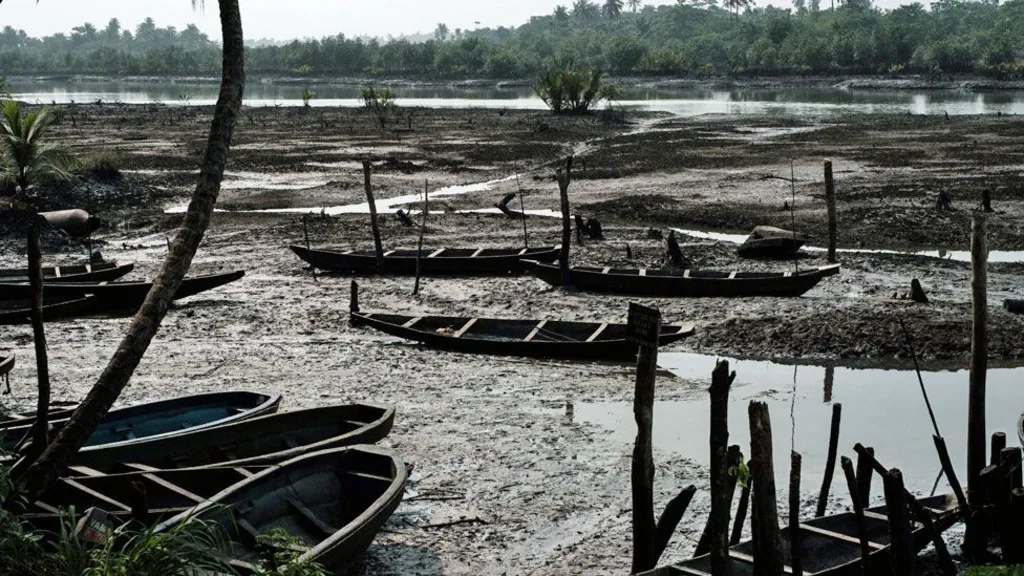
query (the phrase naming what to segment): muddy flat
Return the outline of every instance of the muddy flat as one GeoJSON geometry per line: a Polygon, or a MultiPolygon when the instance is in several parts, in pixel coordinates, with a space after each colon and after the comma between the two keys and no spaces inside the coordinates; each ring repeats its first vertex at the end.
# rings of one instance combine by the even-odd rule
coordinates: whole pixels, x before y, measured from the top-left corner
{"type": "MultiPolygon", "coordinates": [[[[1024,249],[1024,212],[1017,183],[1024,161],[1017,137],[1024,125],[1018,117],[831,116],[826,118],[628,115],[625,122],[509,110],[407,110],[384,131],[364,111],[339,109],[257,108],[243,111],[216,216],[193,266],[194,274],[245,268],[244,279],[175,305],[121,400],[128,403],[204,391],[240,388],[285,393],[284,410],[353,400],[397,404],[396,428],[387,441],[415,465],[407,498],[366,558],[366,574],[608,574],[626,572],[630,556],[629,457],[632,447],[573,417],[577,404],[632,399],[632,368],[625,364],[587,364],[459,355],[422,349],[347,322],[350,278],[312,272],[286,248],[294,242],[366,248],[372,245],[367,215],[332,209],[364,203],[362,160],[373,161],[372,184],[378,200],[411,197],[388,207],[418,209],[423,186],[438,194],[430,206],[425,248],[556,245],[562,233],[559,219],[535,216],[523,221],[467,211],[491,208],[505,193],[522,190],[526,210],[558,210],[554,167],[575,153],[570,194],[574,212],[601,221],[606,239],[573,246],[573,262],[587,265],[656,268],[666,266],[665,237],[672,228],[745,233],[758,224],[795,228],[821,247],[827,242],[822,161],[835,163],[840,248],[896,252],[841,252],[842,270],[799,299],[647,299],[671,322],[694,322],[697,333],[670,350],[743,357],[884,362],[909,358],[898,320],[903,318],[921,359],[965,366],[970,347],[970,268],[966,261],[910,254],[923,249],[968,250],[971,214],[988,188],[996,213],[989,216],[989,248],[995,252],[1024,249]],[[903,299],[913,278],[920,279],[932,303],[923,306],[903,299]],[[953,212],[935,209],[940,190],[952,196],[953,212]],[[485,183],[460,196],[446,187],[485,183]],[[303,217],[286,209],[312,209],[304,230],[303,217]]],[[[54,188],[44,202],[88,209],[107,221],[96,242],[104,257],[137,263],[130,280],[152,278],[180,216],[164,214],[188,201],[212,109],[201,107],[81,105],[65,107],[56,132],[63,143],[85,154],[114,149],[120,153],[123,179],[54,188]]],[[[525,276],[497,278],[428,278],[414,298],[411,278],[361,278],[361,309],[402,313],[625,322],[629,298],[562,290],[525,276]]],[[[78,399],[89,389],[128,326],[123,319],[62,322],[47,327],[53,387],[57,398],[78,399]]],[[[706,469],[663,450],[656,454],[656,510],[687,484],[697,484],[698,496],[663,561],[685,558],[695,546],[708,507],[706,469]]],[[[1021,295],[1024,263],[1002,262],[989,265],[990,360],[1013,364],[1024,360],[1024,319],[1002,312],[1001,299],[1021,295]]],[[[683,251],[699,269],[798,270],[826,264],[821,251],[793,263],[739,260],[734,244],[679,234],[683,251]]],[[[12,377],[13,403],[33,403],[32,332],[26,327],[0,327],[5,347],[20,355],[12,377]]],[[[386,248],[413,248],[419,231],[387,212],[380,225],[386,248]]],[[[661,376],[658,399],[701,394],[708,382],[661,376]]],[[[23,242],[7,235],[3,265],[20,264],[23,242]]],[[[47,260],[70,263],[84,252],[71,246],[47,260]]]]}

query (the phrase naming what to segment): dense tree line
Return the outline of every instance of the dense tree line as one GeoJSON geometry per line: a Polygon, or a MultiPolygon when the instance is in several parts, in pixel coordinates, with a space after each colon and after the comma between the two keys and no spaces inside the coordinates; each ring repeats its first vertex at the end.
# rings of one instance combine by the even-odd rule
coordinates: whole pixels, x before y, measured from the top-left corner
{"type": "MultiPolygon", "coordinates": [[[[351,39],[341,35],[252,48],[246,64],[251,74],[327,76],[331,75],[426,76],[446,78],[532,78],[570,62],[623,75],[670,75],[674,76],[819,74],[982,73],[1000,77],[1024,76],[1024,66],[1018,57],[1024,47],[1024,0],[979,0],[937,0],[927,8],[918,2],[887,11],[873,7],[868,0],[844,0],[823,7],[820,0],[794,0],[794,8],[753,7],[748,0],[697,0],[644,8],[639,0],[606,0],[600,4],[587,0],[575,0],[570,7],[562,6],[519,27],[463,31],[439,24],[431,40],[422,42],[351,39]]],[[[0,74],[52,74],[59,73],[216,75],[219,71],[219,47],[193,25],[179,32],[172,27],[159,28],[149,19],[130,32],[113,19],[103,30],[86,23],[69,33],[34,39],[8,26],[0,34],[0,74]]]]}

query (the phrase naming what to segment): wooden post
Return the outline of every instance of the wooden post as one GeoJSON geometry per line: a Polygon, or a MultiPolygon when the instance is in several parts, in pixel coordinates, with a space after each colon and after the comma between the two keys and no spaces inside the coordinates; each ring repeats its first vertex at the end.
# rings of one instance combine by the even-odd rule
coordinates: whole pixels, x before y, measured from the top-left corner
{"type": "Polygon", "coordinates": [[[1007,447],[1000,451],[1000,463],[1010,482],[1010,489],[1022,488],[1022,473],[1021,466],[1022,460],[1021,449],[1017,447],[1007,447]]]}
{"type": "MultiPolygon", "coordinates": [[[[745,523],[749,505],[753,480],[749,478],[747,484],[742,487],[740,499],[737,508],[736,516],[733,523],[733,527],[729,542],[730,546],[734,546],[740,543],[742,536],[743,527],[745,523]]],[[[748,460],[747,466],[749,470],[752,466],[752,462],[748,460]]]]}
{"type": "Polygon", "coordinates": [[[630,340],[639,346],[634,403],[634,415],[638,430],[632,460],[631,480],[633,512],[633,550],[632,573],[637,573],[653,569],[657,561],[656,546],[656,527],[653,505],[653,480],[654,472],[652,440],[654,396],[657,361],[657,347],[660,331],[660,313],[655,309],[630,303],[628,330],[630,340]]]}
{"type": "MultiPolygon", "coordinates": [[[[972,218],[971,262],[972,272],[971,279],[973,314],[968,404],[967,459],[968,479],[968,492],[974,492],[980,472],[986,465],[985,443],[986,429],[986,392],[987,346],[986,326],[987,318],[987,273],[986,222],[984,214],[974,214],[972,218]]],[[[969,553],[979,553],[984,544],[973,538],[979,529],[977,525],[979,518],[970,515],[966,524],[965,543],[969,553]]]]}
{"type": "Polygon", "coordinates": [[[37,369],[38,393],[37,412],[34,427],[32,454],[37,455],[42,454],[48,444],[48,414],[50,398],[50,388],[47,349],[42,312],[44,302],[43,297],[44,285],[41,264],[42,259],[40,237],[40,217],[34,216],[28,232],[28,244],[27,248],[29,275],[32,297],[30,316],[32,325],[37,369]]]}
{"type": "Polygon", "coordinates": [[[363,160],[364,182],[364,188],[368,203],[377,264],[377,273],[382,274],[385,270],[385,262],[382,243],[378,223],[377,212],[374,198],[371,186],[371,162],[367,160],[363,160]]]}
{"type": "Polygon", "coordinates": [[[816,513],[816,517],[824,516],[827,504],[830,488],[834,473],[836,462],[840,429],[842,406],[840,403],[834,403],[833,407],[827,461],[822,484],[817,503],[816,513]]]}
{"type": "Polygon", "coordinates": [[[711,528],[710,548],[712,573],[716,576],[727,576],[730,572],[730,562],[728,554],[729,521],[732,493],[729,489],[729,459],[727,455],[729,435],[728,426],[728,402],[729,390],[736,376],[735,372],[729,372],[729,361],[719,361],[713,371],[710,389],[710,459],[711,505],[709,524],[711,528]]]}
{"type": "Polygon", "coordinates": [[[845,456],[841,458],[841,465],[845,475],[853,509],[857,524],[858,538],[860,543],[861,555],[861,576],[869,576],[870,558],[871,549],[869,544],[868,533],[864,515],[864,505],[860,499],[860,493],[852,461],[845,456]]]}
{"type": "Polygon", "coordinates": [[[835,368],[831,363],[825,366],[824,389],[824,397],[823,401],[826,403],[831,403],[833,398],[834,384],[834,378],[835,368]]]}
{"type": "Polygon", "coordinates": [[[514,169],[518,193],[522,215],[524,240],[524,248],[528,248],[528,234],[526,221],[527,217],[524,205],[524,194],[521,187],[519,176],[518,166],[516,162],[514,162],[514,169]]]}
{"type": "Polygon", "coordinates": [[[999,464],[1001,451],[1007,446],[1006,433],[997,431],[991,435],[990,464],[999,464]]]}
{"type": "MultiPolygon", "coordinates": [[[[728,447],[727,454],[728,468],[729,472],[726,486],[727,498],[730,508],[735,494],[735,489],[738,482],[738,471],[742,461],[742,454],[738,445],[733,445],[728,447]]],[[[709,514],[703,531],[693,554],[695,558],[710,553],[712,525],[713,515],[709,514]]],[[[727,523],[726,528],[725,540],[727,548],[729,545],[729,527],[727,523]]]]}
{"type": "Polygon", "coordinates": [[[359,312],[358,293],[358,285],[356,280],[352,280],[350,284],[350,312],[359,312]]]}
{"type": "Polygon", "coordinates": [[[559,262],[561,273],[561,286],[569,286],[571,282],[569,259],[571,240],[570,206],[568,192],[571,181],[571,170],[573,162],[573,156],[569,156],[566,160],[566,168],[557,170],[556,179],[559,187],[563,229],[562,234],[562,243],[559,258],[559,262]]]}
{"type": "MultiPolygon", "coordinates": [[[[303,215],[303,228],[304,234],[305,244],[307,251],[311,251],[310,239],[308,229],[308,221],[309,213],[303,215]]],[[[318,282],[318,278],[317,271],[315,265],[309,264],[312,271],[315,282],[318,282]]]]}
{"type": "Polygon", "coordinates": [[[422,251],[427,219],[429,212],[429,201],[428,197],[429,191],[429,185],[427,180],[425,180],[424,189],[424,197],[420,229],[416,262],[416,275],[413,294],[418,296],[420,284],[422,251]]]}
{"type": "Polygon", "coordinates": [[[802,463],[802,456],[795,451],[791,451],[791,464],[789,486],[790,563],[793,576],[802,576],[803,572],[801,555],[800,500],[800,478],[802,463]]]}
{"type": "MultiPolygon", "coordinates": [[[[870,460],[858,452],[858,457],[856,469],[860,500],[866,508],[870,506],[870,496],[872,484],[873,469],[870,460]]],[[[865,454],[873,457],[875,450],[871,447],[867,447],[865,454]]]]}
{"type": "Polygon", "coordinates": [[[1010,545],[1008,549],[1002,550],[1003,556],[1002,560],[1006,564],[1019,564],[1024,562],[1024,531],[1019,520],[1024,517],[1024,488],[1017,487],[1012,490],[1010,500],[1010,507],[1008,513],[1009,517],[1018,521],[1010,523],[1010,527],[1012,531],[1009,535],[1010,539],[1010,545]]]}
{"type": "Polygon", "coordinates": [[[826,198],[828,218],[828,263],[836,263],[837,225],[836,203],[832,161],[827,159],[824,163],[824,170],[826,190],[826,198]]]}
{"type": "Polygon", "coordinates": [[[696,486],[690,485],[685,488],[674,498],[669,502],[658,521],[655,528],[655,549],[654,556],[650,567],[654,567],[666,548],[671,538],[689,505],[696,491],[696,486]]]}
{"type": "Polygon", "coordinates": [[[952,465],[944,439],[940,436],[934,435],[933,440],[939,457],[943,472],[946,476],[961,509],[968,510],[968,502],[965,496],[958,478],[952,465]]]}
{"type": "Polygon", "coordinates": [[[882,475],[887,510],[888,524],[891,541],[891,559],[894,576],[912,576],[915,554],[914,552],[910,518],[901,471],[893,469],[882,475]]]}
{"type": "Polygon", "coordinates": [[[765,403],[753,401],[749,404],[748,413],[750,424],[753,489],[753,517],[752,530],[754,534],[754,542],[753,551],[755,576],[781,576],[783,572],[783,556],[781,535],[778,522],[776,490],[773,463],[771,426],[768,408],[765,403]]]}

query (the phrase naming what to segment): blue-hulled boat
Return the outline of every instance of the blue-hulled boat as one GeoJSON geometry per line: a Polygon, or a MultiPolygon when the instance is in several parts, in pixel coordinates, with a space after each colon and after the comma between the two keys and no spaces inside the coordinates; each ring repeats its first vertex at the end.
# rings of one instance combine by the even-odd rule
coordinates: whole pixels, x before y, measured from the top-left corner
{"type": "MultiPolygon", "coordinates": [[[[276,412],[281,396],[242,391],[200,394],[147,403],[110,411],[87,441],[82,451],[114,447],[145,439],[169,438],[181,433],[256,417],[276,412]]],[[[8,427],[3,439],[3,449],[9,452],[16,451],[21,442],[30,440],[31,424],[8,427]]],[[[66,418],[52,422],[52,428],[55,432],[68,422],[66,418]]]]}

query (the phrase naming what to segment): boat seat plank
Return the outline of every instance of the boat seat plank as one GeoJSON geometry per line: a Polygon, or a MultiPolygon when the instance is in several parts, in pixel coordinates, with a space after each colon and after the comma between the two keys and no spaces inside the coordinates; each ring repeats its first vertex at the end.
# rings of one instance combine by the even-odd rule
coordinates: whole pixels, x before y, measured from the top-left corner
{"type": "Polygon", "coordinates": [[[88,466],[68,466],[69,470],[81,476],[86,476],[91,477],[98,476],[102,476],[105,474],[88,466]]]}
{"type": "Polygon", "coordinates": [[[864,510],[863,513],[866,518],[870,518],[883,521],[888,522],[888,516],[880,513],[869,510],[864,510]]]}
{"type": "Polygon", "coordinates": [[[601,272],[601,274],[607,274],[611,271],[611,267],[604,267],[601,272]]]}
{"type": "Polygon", "coordinates": [[[81,484],[73,479],[66,478],[62,480],[66,485],[104,502],[118,509],[126,511],[130,511],[131,507],[104,494],[98,492],[81,484]]]}
{"type": "Polygon", "coordinates": [[[453,334],[453,338],[460,338],[477,322],[477,318],[472,318],[465,323],[457,332],[453,334]]]}
{"type": "Polygon", "coordinates": [[[372,474],[365,472],[345,471],[343,475],[376,481],[385,482],[389,484],[395,480],[389,477],[372,474]]]}
{"type": "MultiPolygon", "coordinates": [[[[742,553],[730,548],[729,553],[730,558],[747,564],[754,565],[754,560],[753,556],[748,554],[742,553]]],[[[786,564],[783,568],[784,574],[792,574],[792,568],[786,564]]]]}
{"type": "Polygon", "coordinates": [[[395,251],[393,250],[388,250],[390,251],[386,251],[383,253],[383,257],[387,257],[395,253],[395,251]]]}
{"type": "Polygon", "coordinates": [[[728,279],[729,278],[730,280],[736,278],[738,272],[734,270],[735,271],[730,272],[728,279]]]}
{"type": "MultiPolygon", "coordinates": [[[[842,541],[857,545],[861,544],[859,538],[825,529],[810,524],[800,523],[800,529],[804,531],[813,533],[833,539],[842,541]]],[[[886,546],[869,540],[867,545],[874,550],[881,550],[886,549],[886,546]]]]}
{"type": "Polygon", "coordinates": [[[526,248],[524,248],[519,251],[517,255],[524,255],[527,253],[528,249],[526,248]]]}
{"type": "Polygon", "coordinates": [[[427,256],[429,258],[433,258],[441,254],[446,250],[445,248],[441,248],[434,251],[427,256]]]}
{"type": "Polygon", "coordinates": [[[484,250],[484,248],[478,248],[471,256],[471,258],[476,257],[481,254],[484,250]]]}
{"type": "Polygon", "coordinates": [[[784,271],[783,277],[790,277],[792,276],[792,272],[790,271],[786,271],[785,273],[784,271]]]}
{"type": "Polygon", "coordinates": [[[609,324],[607,323],[602,323],[586,340],[586,342],[593,342],[608,328],[609,324]]]}
{"type": "Polygon", "coordinates": [[[422,320],[422,317],[414,317],[402,324],[403,329],[404,328],[410,328],[417,323],[422,320]]]}
{"type": "Polygon", "coordinates": [[[205,499],[154,474],[147,473],[142,475],[142,477],[156,485],[166,489],[186,499],[198,504],[205,501],[205,499]]]}
{"type": "Polygon", "coordinates": [[[543,320],[538,323],[524,339],[524,342],[528,342],[532,341],[541,330],[545,327],[549,320],[543,320]]]}
{"type": "Polygon", "coordinates": [[[690,278],[690,269],[687,269],[683,271],[683,277],[686,278],[690,278]]]}
{"type": "Polygon", "coordinates": [[[311,511],[304,503],[293,497],[288,497],[286,500],[290,507],[304,519],[321,532],[323,537],[329,537],[339,530],[330,526],[324,522],[311,511]]]}
{"type": "Polygon", "coordinates": [[[639,270],[639,276],[644,277],[647,275],[647,269],[643,268],[639,270]]]}

